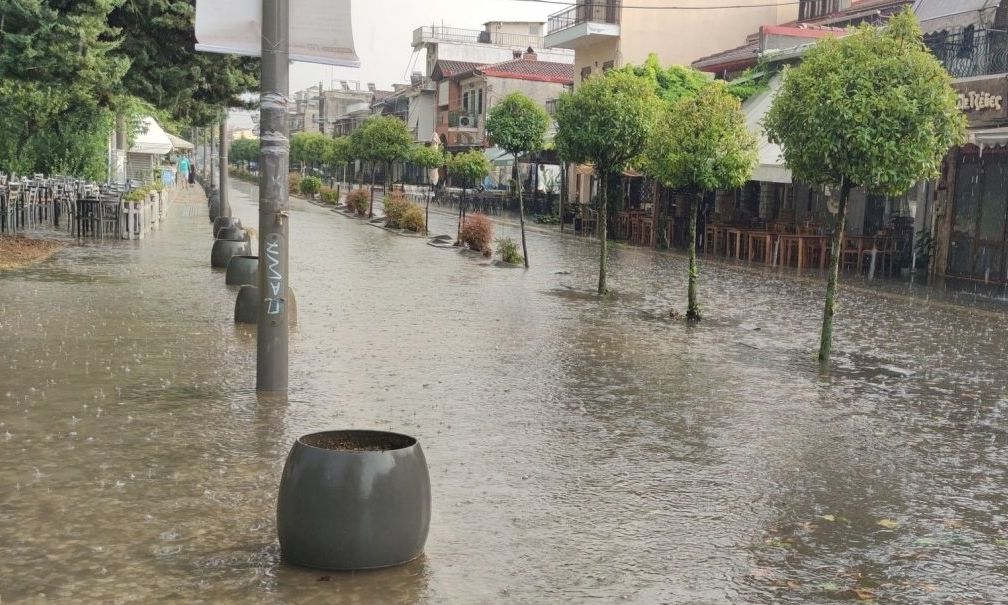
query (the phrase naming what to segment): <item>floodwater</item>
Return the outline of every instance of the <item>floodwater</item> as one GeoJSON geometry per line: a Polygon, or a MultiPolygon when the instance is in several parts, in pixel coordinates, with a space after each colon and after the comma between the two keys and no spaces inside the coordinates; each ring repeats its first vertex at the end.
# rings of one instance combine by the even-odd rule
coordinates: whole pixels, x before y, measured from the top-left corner
{"type": "MultiPolygon", "coordinates": [[[[235,293],[209,265],[210,231],[203,203],[176,203],[164,228],[143,242],[86,243],[36,267],[0,274],[0,602],[5,603],[735,603],[1008,603],[1008,382],[1006,314],[995,304],[968,305],[924,289],[847,287],[842,296],[833,369],[825,374],[814,361],[823,289],[822,279],[701,261],[702,297],[708,321],[693,327],[668,317],[685,306],[685,257],[619,247],[612,254],[613,299],[595,298],[596,244],[586,239],[530,234],[532,271],[500,268],[294,200],[291,269],[301,320],[291,339],[291,389],[288,399],[257,397],[254,391],[255,335],[231,323],[235,293]],[[434,512],[425,557],[400,568],[356,574],[317,572],[282,565],[275,536],[274,503],[284,457],[298,435],[330,428],[385,428],[417,436],[430,465],[434,512]]],[[[251,186],[236,182],[232,204],[246,225],[257,221],[251,186]]],[[[435,213],[435,232],[453,233],[453,217],[435,213]]]]}

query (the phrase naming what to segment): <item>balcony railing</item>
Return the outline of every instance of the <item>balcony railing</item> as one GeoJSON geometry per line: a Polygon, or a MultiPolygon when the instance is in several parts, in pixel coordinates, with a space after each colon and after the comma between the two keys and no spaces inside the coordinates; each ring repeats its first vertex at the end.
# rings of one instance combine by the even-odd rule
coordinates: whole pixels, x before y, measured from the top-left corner
{"type": "Polygon", "coordinates": [[[925,44],[940,61],[954,78],[959,78],[1008,73],[1008,32],[988,30],[974,30],[967,28],[955,33],[942,32],[925,36],[925,44]]]}
{"type": "Polygon", "coordinates": [[[538,48],[543,48],[543,37],[502,32],[491,32],[484,30],[465,29],[440,26],[423,26],[413,31],[413,42],[414,46],[427,42],[474,43],[502,46],[516,49],[529,47],[538,48]]]}
{"type": "Polygon", "coordinates": [[[619,24],[621,0],[578,0],[577,5],[573,7],[553,14],[548,17],[548,33],[553,33],[576,26],[583,23],[593,22],[600,23],[619,24]]]}

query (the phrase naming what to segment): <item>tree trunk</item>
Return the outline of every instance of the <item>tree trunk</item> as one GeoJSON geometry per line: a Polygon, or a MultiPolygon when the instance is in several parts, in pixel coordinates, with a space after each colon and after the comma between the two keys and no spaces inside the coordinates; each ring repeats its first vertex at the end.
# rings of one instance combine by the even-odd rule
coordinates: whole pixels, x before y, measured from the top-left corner
{"type": "Polygon", "coordinates": [[[373,217],[373,205],[374,197],[375,181],[376,163],[372,162],[370,194],[369,208],[368,215],[369,219],[373,217]]]}
{"type": "Polygon", "coordinates": [[[459,212],[457,224],[457,236],[456,245],[461,245],[461,232],[463,217],[463,212],[465,205],[466,188],[463,188],[463,194],[459,206],[459,212]]]}
{"type": "Polygon", "coordinates": [[[564,201],[567,191],[567,175],[566,162],[561,162],[561,172],[559,210],[560,233],[564,233],[564,201]]]}
{"type": "Polygon", "coordinates": [[[698,278],[699,274],[698,270],[696,252],[696,237],[699,207],[703,199],[702,191],[696,191],[692,202],[688,227],[688,258],[689,262],[688,285],[688,306],[686,316],[687,320],[696,321],[701,319],[697,297],[698,278]]]}
{"type": "Polygon", "coordinates": [[[603,295],[607,293],[606,273],[607,267],[607,225],[606,216],[608,212],[608,181],[609,175],[603,171],[602,175],[600,206],[597,217],[597,234],[600,241],[600,256],[598,290],[598,294],[603,295]]]}
{"type": "Polygon", "coordinates": [[[821,363],[828,362],[831,354],[833,326],[840,260],[842,239],[845,228],[847,204],[851,187],[845,179],[841,187],[836,226],[831,241],[830,263],[825,303],[824,308],[820,347],[818,358],[821,363]]]}
{"type": "Polygon", "coordinates": [[[523,193],[521,184],[518,179],[518,172],[517,153],[513,153],[515,160],[513,164],[512,175],[517,191],[519,207],[521,237],[525,268],[529,269],[529,258],[527,250],[525,227],[523,199],[523,193]]]}
{"type": "Polygon", "coordinates": [[[425,231],[428,236],[429,234],[429,206],[434,193],[434,186],[432,182],[429,183],[430,194],[427,198],[425,208],[425,231]]]}

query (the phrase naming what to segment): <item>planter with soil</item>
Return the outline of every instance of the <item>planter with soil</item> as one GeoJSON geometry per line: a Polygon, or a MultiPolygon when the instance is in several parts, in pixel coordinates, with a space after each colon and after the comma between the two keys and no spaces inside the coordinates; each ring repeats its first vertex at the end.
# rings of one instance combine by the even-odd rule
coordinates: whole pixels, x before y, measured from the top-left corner
{"type": "Polygon", "coordinates": [[[247,285],[255,286],[258,282],[258,256],[249,256],[233,256],[230,260],[227,266],[226,281],[226,285],[234,285],[238,286],[247,285]]]}
{"type": "Polygon", "coordinates": [[[226,217],[220,216],[214,221],[213,228],[213,233],[215,238],[218,237],[218,233],[223,229],[230,228],[235,228],[242,229],[241,222],[237,217],[226,217]]]}
{"type": "Polygon", "coordinates": [[[243,238],[239,241],[220,239],[215,239],[211,253],[211,266],[215,268],[226,268],[230,260],[233,256],[251,255],[251,247],[249,241],[243,238]]]}
{"type": "Polygon", "coordinates": [[[347,430],[316,433],[299,437],[288,455],[280,485],[277,507],[277,529],[283,560],[292,564],[325,570],[354,570],[387,567],[410,561],[422,555],[429,527],[431,504],[429,475],[423,451],[415,438],[391,432],[347,430]]]}

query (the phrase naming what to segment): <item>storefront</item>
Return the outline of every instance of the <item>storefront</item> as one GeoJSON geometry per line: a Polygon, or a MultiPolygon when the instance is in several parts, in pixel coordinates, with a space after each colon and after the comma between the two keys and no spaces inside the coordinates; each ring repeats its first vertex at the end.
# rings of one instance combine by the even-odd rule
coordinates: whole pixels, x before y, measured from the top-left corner
{"type": "Polygon", "coordinates": [[[954,85],[959,95],[959,105],[969,119],[969,143],[953,150],[946,159],[943,179],[939,186],[938,212],[936,230],[936,273],[990,283],[1008,283],[1008,148],[1008,76],[974,78],[956,81],[954,85]]]}

